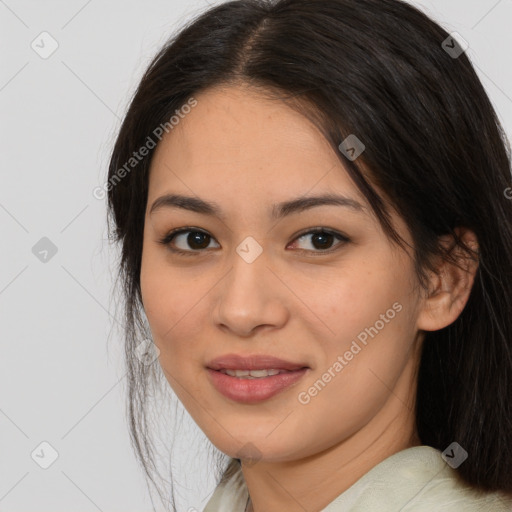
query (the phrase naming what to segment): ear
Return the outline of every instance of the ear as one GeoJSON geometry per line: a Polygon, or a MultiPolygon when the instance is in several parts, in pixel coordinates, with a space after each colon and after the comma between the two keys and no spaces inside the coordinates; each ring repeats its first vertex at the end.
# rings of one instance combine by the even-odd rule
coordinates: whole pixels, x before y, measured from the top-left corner
{"type": "MultiPolygon", "coordinates": [[[[456,244],[454,238],[450,234],[440,237],[441,244],[445,246],[454,261],[447,261],[440,257],[436,272],[429,275],[429,293],[423,298],[417,321],[417,329],[427,331],[434,331],[439,330],[453,323],[459,316],[465,307],[471,291],[478,266],[478,259],[477,255],[467,253],[463,248],[456,244]]],[[[472,251],[478,252],[478,241],[474,233],[469,229],[458,227],[454,229],[457,234],[472,251]]]]}

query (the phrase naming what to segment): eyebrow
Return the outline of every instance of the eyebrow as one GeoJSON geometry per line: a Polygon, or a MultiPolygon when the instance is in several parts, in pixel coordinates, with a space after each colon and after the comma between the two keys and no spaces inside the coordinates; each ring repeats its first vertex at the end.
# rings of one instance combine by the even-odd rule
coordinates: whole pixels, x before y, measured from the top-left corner
{"type": "MultiPolygon", "coordinates": [[[[324,206],[328,205],[346,207],[358,212],[363,212],[367,209],[354,199],[342,195],[332,194],[325,194],[318,196],[308,196],[290,200],[275,204],[271,210],[271,218],[278,219],[316,207],[324,206]]],[[[176,194],[166,194],[156,199],[153,203],[150,209],[150,214],[162,208],[179,208],[202,214],[214,216],[224,219],[222,211],[218,204],[195,197],[176,194]]]]}

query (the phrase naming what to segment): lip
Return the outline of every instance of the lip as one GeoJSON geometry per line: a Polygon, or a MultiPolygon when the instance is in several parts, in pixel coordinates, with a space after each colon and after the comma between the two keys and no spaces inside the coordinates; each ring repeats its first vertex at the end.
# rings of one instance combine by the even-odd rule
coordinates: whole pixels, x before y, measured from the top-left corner
{"type": "Polygon", "coordinates": [[[307,365],[303,363],[297,363],[288,361],[268,355],[255,355],[241,356],[237,354],[227,354],[214,359],[207,364],[207,368],[214,370],[228,369],[231,370],[252,370],[275,369],[292,371],[307,367],[307,365]]]}
{"type": "Polygon", "coordinates": [[[230,376],[219,371],[208,368],[208,373],[211,381],[215,388],[222,394],[228,398],[237,402],[248,404],[253,404],[267,400],[281,392],[301,379],[309,370],[309,368],[303,368],[299,370],[289,371],[281,374],[255,379],[247,379],[230,376]]]}
{"type": "Polygon", "coordinates": [[[304,364],[292,362],[266,355],[256,355],[243,357],[235,354],[229,354],[212,360],[207,366],[208,375],[214,387],[224,396],[239,403],[252,404],[267,400],[288,388],[300,380],[311,369],[304,364]],[[287,370],[283,373],[276,375],[254,379],[249,379],[230,376],[219,371],[223,369],[234,370],[255,370],[270,369],[287,370]]]}

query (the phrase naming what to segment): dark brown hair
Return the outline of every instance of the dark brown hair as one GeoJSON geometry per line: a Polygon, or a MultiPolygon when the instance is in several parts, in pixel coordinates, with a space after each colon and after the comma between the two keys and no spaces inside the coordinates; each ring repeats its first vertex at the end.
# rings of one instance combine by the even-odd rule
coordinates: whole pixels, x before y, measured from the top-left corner
{"type": "MultiPolygon", "coordinates": [[[[215,85],[248,84],[281,99],[314,120],[373,209],[390,239],[402,244],[389,222],[388,201],[406,221],[414,239],[414,260],[419,283],[426,287],[426,274],[435,256],[451,257],[438,242],[441,235],[451,234],[457,244],[480,261],[469,301],[457,320],[446,328],[425,334],[418,379],[416,422],[421,442],[443,451],[455,440],[470,454],[457,471],[461,479],[479,490],[512,492],[512,203],[504,193],[511,185],[510,150],[496,114],[465,52],[456,57],[441,46],[450,34],[413,6],[398,0],[234,0],[208,9],[171,38],[149,65],[129,106],[115,143],[109,169],[109,181],[156,129],[192,96],[215,85]],[[349,134],[355,134],[367,147],[358,160],[348,161],[337,148],[349,134]],[[479,239],[477,256],[461,242],[454,229],[460,225],[471,229],[479,239]],[[371,185],[377,186],[385,193],[385,201],[371,185]]],[[[154,148],[131,172],[108,189],[108,204],[116,241],[123,244],[118,276],[125,294],[126,361],[128,370],[128,409],[133,443],[150,480],[154,466],[146,410],[151,367],[140,364],[132,354],[136,345],[147,333],[141,302],[140,277],[143,232],[148,189],[148,173],[154,148]]],[[[225,476],[237,470],[237,459],[230,459],[225,476]]]]}

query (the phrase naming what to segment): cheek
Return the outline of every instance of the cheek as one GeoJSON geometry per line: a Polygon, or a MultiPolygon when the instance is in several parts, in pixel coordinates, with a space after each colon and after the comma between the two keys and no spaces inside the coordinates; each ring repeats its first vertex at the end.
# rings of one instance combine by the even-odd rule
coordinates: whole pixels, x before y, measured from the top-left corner
{"type": "MultiPolygon", "coordinates": [[[[362,399],[374,405],[386,396],[386,389],[374,374],[380,376],[384,382],[392,382],[400,372],[408,357],[409,349],[415,337],[414,312],[415,303],[411,299],[410,281],[412,269],[405,263],[380,256],[380,260],[367,258],[340,275],[329,283],[317,283],[309,289],[307,297],[311,300],[311,308],[323,321],[316,323],[323,325],[323,336],[318,335],[316,339],[320,347],[317,372],[322,373],[333,367],[341,355],[343,370],[332,370],[336,375],[330,388],[330,392],[324,393],[318,402],[326,406],[333,399],[341,393],[350,404],[350,397],[356,397],[356,402],[362,399]]],[[[354,413],[358,413],[354,403],[354,413]]]]}
{"type": "Polygon", "coordinates": [[[143,254],[140,279],[142,299],[145,313],[149,323],[154,342],[161,352],[161,361],[169,368],[178,361],[184,362],[191,359],[192,349],[195,340],[201,339],[199,330],[204,327],[208,310],[204,298],[211,285],[195,277],[190,269],[171,268],[162,251],[148,250],[143,254]]]}
{"type": "Polygon", "coordinates": [[[364,328],[372,325],[397,302],[401,302],[409,292],[404,280],[406,269],[402,267],[402,274],[400,278],[395,269],[396,263],[381,258],[379,262],[375,259],[362,259],[349,267],[335,270],[329,273],[328,278],[317,280],[306,279],[301,284],[301,295],[315,317],[324,324],[324,329],[327,334],[326,340],[349,340],[364,328]]]}
{"type": "Polygon", "coordinates": [[[199,368],[196,359],[197,350],[194,346],[200,337],[196,331],[203,322],[197,320],[200,303],[196,297],[197,291],[193,285],[189,287],[183,285],[184,280],[167,268],[160,266],[155,261],[151,265],[149,258],[142,264],[141,273],[141,292],[143,299],[144,308],[150,327],[152,339],[159,351],[159,363],[164,375],[170,386],[188,410],[195,407],[191,396],[199,396],[202,390],[197,386],[200,381],[199,368]]]}
{"type": "Polygon", "coordinates": [[[169,268],[162,260],[157,251],[150,249],[144,249],[142,258],[140,280],[142,300],[145,312],[149,322],[155,343],[160,347],[167,338],[171,336],[179,319],[184,313],[184,306],[187,302],[187,288],[182,286],[182,283],[176,280],[175,272],[171,272],[169,268]]]}

